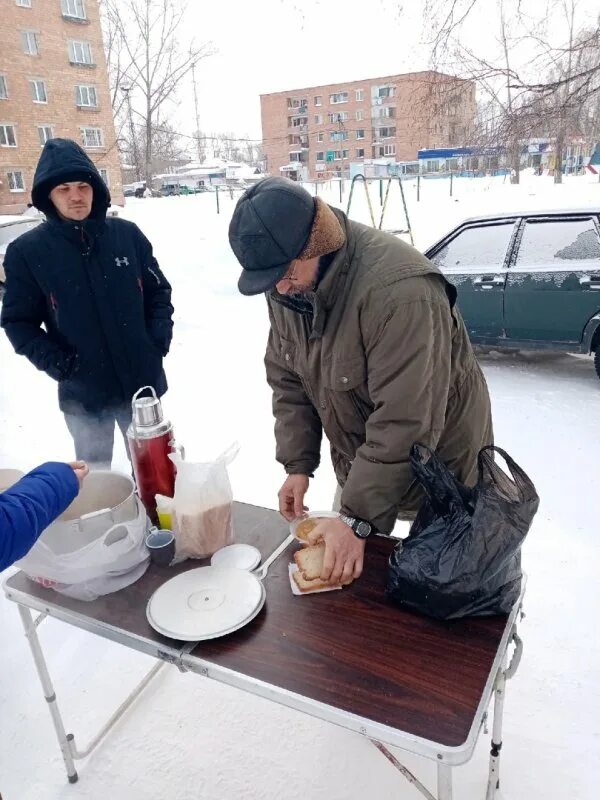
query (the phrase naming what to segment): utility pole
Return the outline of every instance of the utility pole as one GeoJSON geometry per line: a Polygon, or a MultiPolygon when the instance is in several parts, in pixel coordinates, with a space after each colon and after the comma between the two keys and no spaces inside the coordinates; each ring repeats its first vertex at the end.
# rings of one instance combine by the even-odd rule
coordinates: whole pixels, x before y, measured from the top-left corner
{"type": "Polygon", "coordinates": [[[131,150],[134,162],[136,181],[140,182],[140,169],[137,142],[135,134],[132,114],[132,110],[130,94],[132,86],[128,84],[121,84],[120,87],[126,98],[129,125],[131,141],[131,150]]]}
{"type": "Polygon", "coordinates": [[[199,109],[195,69],[196,65],[194,63],[191,69],[194,97],[195,114],[196,126],[196,136],[197,154],[198,162],[202,163],[203,157],[202,147],[200,139],[200,126],[199,109]]]}

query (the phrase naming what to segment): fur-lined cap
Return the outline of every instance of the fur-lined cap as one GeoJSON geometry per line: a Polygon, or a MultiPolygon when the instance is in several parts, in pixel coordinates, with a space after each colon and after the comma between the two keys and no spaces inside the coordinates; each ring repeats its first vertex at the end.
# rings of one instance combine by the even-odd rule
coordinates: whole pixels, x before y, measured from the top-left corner
{"type": "Polygon", "coordinates": [[[345,244],[345,236],[342,226],[331,208],[320,198],[315,198],[316,211],[308,241],[298,258],[300,260],[309,260],[313,258],[327,255],[340,249],[345,244]]]}

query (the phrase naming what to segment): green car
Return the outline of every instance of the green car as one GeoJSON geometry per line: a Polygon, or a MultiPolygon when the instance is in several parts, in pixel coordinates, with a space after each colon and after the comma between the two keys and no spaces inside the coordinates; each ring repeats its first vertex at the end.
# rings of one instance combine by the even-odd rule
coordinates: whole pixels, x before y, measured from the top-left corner
{"type": "Polygon", "coordinates": [[[540,349],[593,354],[596,371],[600,379],[600,209],[582,211],[546,212],[480,217],[467,220],[425,252],[458,289],[460,307],[472,342],[480,345],[519,349],[540,349]]]}

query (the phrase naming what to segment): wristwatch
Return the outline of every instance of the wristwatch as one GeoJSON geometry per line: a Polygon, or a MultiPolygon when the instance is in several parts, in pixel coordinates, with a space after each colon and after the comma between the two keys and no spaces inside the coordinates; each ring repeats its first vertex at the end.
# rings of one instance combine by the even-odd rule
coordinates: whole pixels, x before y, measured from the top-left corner
{"type": "Polygon", "coordinates": [[[364,520],[340,514],[340,519],[349,526],[357,537],[361,539],[367,539],[373,530],[372,524],[364,520]]]}

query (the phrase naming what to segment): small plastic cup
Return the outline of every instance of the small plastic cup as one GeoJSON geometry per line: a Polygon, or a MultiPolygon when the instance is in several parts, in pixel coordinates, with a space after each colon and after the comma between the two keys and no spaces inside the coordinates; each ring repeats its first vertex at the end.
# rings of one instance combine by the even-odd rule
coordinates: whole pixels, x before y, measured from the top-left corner
{"type": "Polygon", "coordinates": [[[170,566],[175,556],[175,538],[173,532],[169,530],[161,530],[153,529],[148,534],[145,541],[146,546],[150,553],[151,561],[158,566],[170,566]]]}

